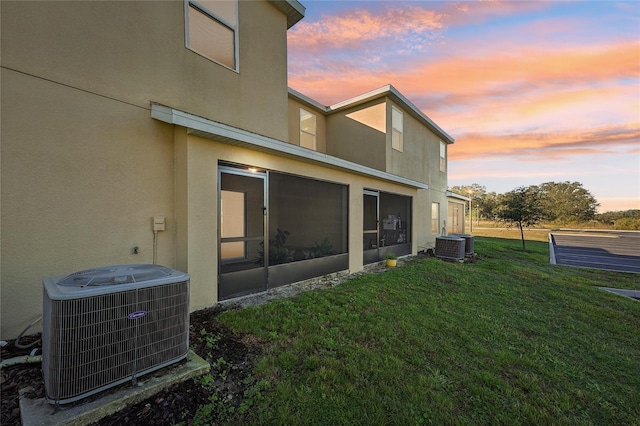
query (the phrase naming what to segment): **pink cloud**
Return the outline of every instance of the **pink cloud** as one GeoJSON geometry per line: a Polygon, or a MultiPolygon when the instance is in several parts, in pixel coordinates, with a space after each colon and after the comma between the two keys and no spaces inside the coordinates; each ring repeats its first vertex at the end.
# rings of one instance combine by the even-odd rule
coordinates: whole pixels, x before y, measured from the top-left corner
{"type": "Polygon", "coordinates": [[[442,14],[417,6],[411,6],[400,8],[389,7],[372,11],[360,9],[355,9],[339,16],[324,16],[321,20],[314,22],[301,22],[288,32],[288,44],[291,52],[315,53],[322,51],[340,49],[360,49],[366,44],[373,41],[380,42],[386,39],[400,44],[404,44],[412,39],[412,35],[422,35],[426,37],[434,37],[433,31],[442,28],[442,14]]]}
{"type": "Polygon", "coordinates": [[[289,40],[297,55],[305,55],[306,61],[290,61],[290,87],[328,105],[356,96],[387,84],[392,84],[457,140],[451,148],[450,159],[457,160],[483,158],[522,161],[561,160],[571,156],[589,157],[614,154],[637,155],[640,138],[640,43],[636,38],[586,44],[549,41],[554,32],[585,26],[574,19],[558,19],[530,22],[517,39],[504,38],[504,34],[482,34],[464,43],[445,40],[426,55],[411,57],[374,55],[367,49],[378,44],[393,53],[402,48],[401,40],[422,29],[402,27],[419,15],[423,18],[424,34],[434,34],[452,25],[465,25],[471,22],[482,22],[495,15],[514,15],[548,7],[544,2],[466,2],[462,3],[432,3],[429,10],[418,7],[411,9],[411,16],[403,15],[395,22],[390,17],[398,8],[373,12],[351,11],[342,18],[329,17],[291,34],[289,40]],[[318,54],[306,55],[310,50],[318,54]]]}
{"type": "Polygon", "coordinates": [[[466,25],[483,22],[490,18],[498,16],[505,16],[525,14],[544,9],[548,6],[544,2],[536,1],[510,1],[483,0],[479,1],[470,1],[451,3],[446,3],[444,13],[444,22],[448,25],[466,25]]]}
{"type": "Polygon", "coordinates": [[[632,123],[626,126],[608,126],[590,129],[543,133],[521,133],[502,135],[483,133],[469,133],[461,135],[449,151],[450,160],[460,160],[487,157],[510,157],[530,161],[562,159],[569,155],[601,155],[626,153],[631,154],[637,151],[637,146],[640,139],[640,123],[632,123]]]}
{"type": "Polygon", "coordinates": [[[640,74],[640,42],[623,42],[616,44],[551,50],[528,48],[515,53],[496,51],[481,57],[447,57],[436,61],[422,60],[398,69],[387,69],[371,70],[350,62],[335,61],[322,68],[292,67],[289,80],[291,86],[312,97],[329,104],[343,100],[388,83],[392,84],[412,99],[412,93],[425,94],[446,104],[475,103],[480,98],[495,97],[526,92],[532,89],[553,89],[618,79],[637,79],[640,74]],[[333,72],[336,67],[340,72],[333,72]]]}

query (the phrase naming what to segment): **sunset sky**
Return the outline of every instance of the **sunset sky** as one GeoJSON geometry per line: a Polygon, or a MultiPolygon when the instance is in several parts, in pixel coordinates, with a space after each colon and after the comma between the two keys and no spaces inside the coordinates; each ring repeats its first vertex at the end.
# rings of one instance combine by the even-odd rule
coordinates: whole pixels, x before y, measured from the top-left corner
{"type": "Polygon", "coordinates": [[[550,182],[579,181],[601,202],[600,211],[640,209],[640,1],[471,1],[467,2],[403,1],[342,1],[302,0],[307,15],[288,32],[289,66],[289,86],[325,105],[331,105],[388,84],[395,87],[456,140],[449,150],[449,186],[479,184],[491,191],[503,193],[518,187],[550,182]]]}

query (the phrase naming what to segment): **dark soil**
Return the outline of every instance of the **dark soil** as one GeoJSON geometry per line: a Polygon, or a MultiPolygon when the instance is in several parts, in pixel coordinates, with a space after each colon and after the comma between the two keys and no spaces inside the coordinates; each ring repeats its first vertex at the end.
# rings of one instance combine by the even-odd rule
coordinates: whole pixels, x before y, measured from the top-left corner
{"type": "MultiPolygon", "coordinates": [[[[192,313],[190,317],[190,344],[193,351],[211,364],[211,374],[176,384],[143,402],[120,411],[99,421],[96,425],[164,425],[182,422],[188,424],[196,420],[201,423],[216,424],[230,420],[241,410],[241,406],[246,403],[245,392],[255,385],[255,379],[250,375],[255,358],[261,351],[262,342],[254,337],[237,335],[215,319],[221,311],[218,307],[192,313]],[[200,407],[210,407],[204,410],[200,407]]],[[[3,368],[1,374],[0,396],[1,400],[0,424],[4,426],[21,425],[18,390],[29,386],[35,389],[29,397],[36,398],[44,398],[44,387],[39,363],[3,368]]],[[[0,351],[2,360],[21,355],[28,355],[33,348],[25,349],[17,349],[12,341],[0,351]]],[[[22,337],[20,343],[24,344],[38,340],[40,335],[22,337]]]]}

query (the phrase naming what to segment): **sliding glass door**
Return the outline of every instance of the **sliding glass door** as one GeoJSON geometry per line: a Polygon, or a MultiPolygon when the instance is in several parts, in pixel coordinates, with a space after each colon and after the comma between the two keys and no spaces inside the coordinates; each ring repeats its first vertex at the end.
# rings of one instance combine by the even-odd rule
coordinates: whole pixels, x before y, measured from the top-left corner
{"type": "Polygon", "coordinates": [[[219,179],[220,184],[219,195],[219,267],[218,296],[220,300],[266,290],[266,276],[265,250],[269,250],[265,245],[266,199],[266,173],[253,172],[246,170],[220,166],[219,179]]]}
{"type": "Polygon", "coordinates": [[[377,262],[384,259],[389,252],[398,255],[411,254],[411,243],[410,239],[412,219],[411,206],[411,197],[366,189],[363,194],[363,263],[368,264],[377,262]]]}

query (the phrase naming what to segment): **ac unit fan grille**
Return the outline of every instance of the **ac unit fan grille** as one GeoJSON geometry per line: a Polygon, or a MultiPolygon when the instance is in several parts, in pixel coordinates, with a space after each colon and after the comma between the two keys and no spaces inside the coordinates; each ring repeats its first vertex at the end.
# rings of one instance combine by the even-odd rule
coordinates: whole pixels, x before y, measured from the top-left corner
{"type": "Polygon", "coordinates": [[[47,399],[56,402],[72,402],[180,360],[188,355],[189,311],[188,281],[175,283],[71,300],[48,300],[45,291],[45,314],[50,320],[43,328],[43,342],[45,354],[43,358],[43,370],[47,399]]]}
{"type": "Polygon", "coordinates": [[[464,259],[465,255],[465,241],[463,238],[447,237],[436,237],[435,253],[436,257],[447,259],[451,259],[460,260],[464,259]]]}

